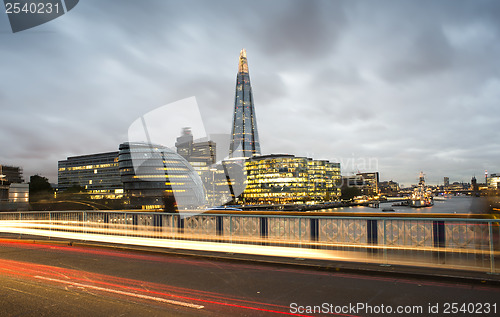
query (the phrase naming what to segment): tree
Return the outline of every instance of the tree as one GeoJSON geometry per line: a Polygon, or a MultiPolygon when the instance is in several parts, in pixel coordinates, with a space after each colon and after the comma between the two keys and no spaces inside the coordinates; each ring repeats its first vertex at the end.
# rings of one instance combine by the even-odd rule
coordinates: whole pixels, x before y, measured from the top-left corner
{"type": "Polygon", "coordinates": [[[30,194],[40,192],[46,192],[53,193],[53,189],[49,182],[47,178],[39,175],[38,174],[30,177],[29,188],[30,194]]]}
{"type": "Polygon", "coordinates": [[[47,178],[37,174],[30,177],[29,188],[29,193],[30,201],[35,201],[43,199],[46,199],[51,197],[54,191],[47,178]]]}
{"type": "Polygon", "coordinates": [[[353,187],[343,186],[341,189],[341,197],[339,197],[343,200],[350,200],[357,196],[359,196],[361,195],[361,191],[359,188],[353,187]]]}

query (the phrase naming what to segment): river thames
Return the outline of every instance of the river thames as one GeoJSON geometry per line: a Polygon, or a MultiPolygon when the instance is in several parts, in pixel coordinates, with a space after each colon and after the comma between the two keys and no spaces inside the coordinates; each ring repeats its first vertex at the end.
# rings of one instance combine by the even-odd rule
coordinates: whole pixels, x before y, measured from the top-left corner
{"type": "Polygon", "coordinates": [[[390,215],[392,212],[384,212],[381,210],[391,208],[395,211],[394,212],[405,213],[438,213],[461,214],[465,214],[469,213],[478,214],[487,212],[487,200],[483,197],[459,196],[452,196],[447,198],[438,198],[434,200],[434,205],[430,207],[418,208],[413,208],[405,206],[393,206],[394,202],[388,202],[380,203],[379,208],[375,208],[362,206],[345,207],[321,210],[322,211],[345,212],[378,212],[390,215]]]}

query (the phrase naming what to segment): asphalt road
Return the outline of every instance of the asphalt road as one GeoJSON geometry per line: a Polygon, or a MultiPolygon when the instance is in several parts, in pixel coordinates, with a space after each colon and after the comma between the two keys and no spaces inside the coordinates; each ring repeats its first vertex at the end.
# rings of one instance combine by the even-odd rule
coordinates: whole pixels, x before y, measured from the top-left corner
{"type": "Polygon", "coordinates": [[[349,273],[309,268],[223,260],[158,253],[132,251],[48,242],[0,239],[0,316],[260,316],[290,314],[303,315],[315,315],[314,310],[340,316],[500,316],[500,286],[477,282],[464,282],[383,275],[349,273]]]}

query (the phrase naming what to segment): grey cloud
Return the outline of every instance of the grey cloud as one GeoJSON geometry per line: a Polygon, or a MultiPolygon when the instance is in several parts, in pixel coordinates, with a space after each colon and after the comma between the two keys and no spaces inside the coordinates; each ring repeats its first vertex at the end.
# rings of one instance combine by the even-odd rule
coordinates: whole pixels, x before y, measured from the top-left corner
{"type": "MultiPolygon", "coordinates": [[[[377,158],[382,179],[392,179],[408,184],[415,181],[419,171],[424,170],[431,181],[440,182],[443,176],[466,181],[486,168],[492,172],[500,171],[498,133],[499,113],[496,81],[500,78],[499,3],[495,1],[334,1],[145,1],[135,2],[86,0],[68,14],[31,31],[14,35],[3,32],[4,19],[0,15],[0,65],[4,78],[10,78],[0,86],[0,104],[3,119],[10,124],[0,126],[0,163],[24,166],[26,178],[36,172],[49,176],[52,182],[57,178],[57,161],[68,156],[116,150],[119,143],[125,141],[128,126],[140,115],[168,103],[196,95],[207,129],[210,133],[229,133],[239,49],[247,48],[262,148],[265,153],[289,153],[326,159],[377,158]]],[[[345,171],[350,172],[355,168],[347,164],[345,171]]]]}
{"type": "Polygon", "coordinates": [[[384,63],[386,64],[382,70],[383,76],[395,83],[420,76],[433,76],[450,68],[453,64],[454,53],[442,31],[439,26],[432,28],[426,28],[418,33],[414,38],[410,38],[408,43],[403,47],[396,47],[398,51],[394,60],[389,59],[384,63]]]}
{"type": "Polygon", "coordinates": [[[271,56],[280,55],[281,61],[286,60],[288,55],[294,56],[298,56],[306,63],[313,59],[322,58],[334,48],[345,23],[345,19],[342,6],[320,1],[289,1],[285,6],[283,2],[279,2],[270,10],[273,17],[265,20],[259,27],[259,31],[255,32],[253,40],[258,42],[263,51],[271,56]]]}

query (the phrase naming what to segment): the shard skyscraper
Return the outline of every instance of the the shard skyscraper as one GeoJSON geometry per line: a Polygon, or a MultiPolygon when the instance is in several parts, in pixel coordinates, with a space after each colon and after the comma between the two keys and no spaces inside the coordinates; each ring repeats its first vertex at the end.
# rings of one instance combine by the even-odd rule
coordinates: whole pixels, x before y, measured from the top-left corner
{"type": "Polygon", "coordinates": [[[229,154],[229,158],[246,158],[261,154],[255,111],[253,103],[253,97],[248,68],[248,64],[246,54],[246,50],[242,49],[240,53],[239,62],[239,67],[237,77],[235,99],[231,140],[229,154]]]}

